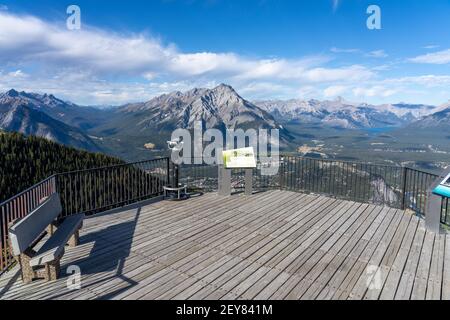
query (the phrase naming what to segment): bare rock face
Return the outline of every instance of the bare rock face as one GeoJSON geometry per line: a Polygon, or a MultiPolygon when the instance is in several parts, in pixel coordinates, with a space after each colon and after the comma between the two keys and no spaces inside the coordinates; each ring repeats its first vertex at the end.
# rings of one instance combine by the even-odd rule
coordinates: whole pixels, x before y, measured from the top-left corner
{"type": "Polygon", "coordinates": [[[203,121],[205,128],[215,128],[220,127],[233,128],[252,123],[258,127],[269,128],[279,128],[279,126],[270,114],[239,96],[232,87],[223,84],[213,89],[193,89],[184,93],[179,92],[175,92],[157,97],[145,103],[131,104],[122,107],[121,111],[127,113],[136,113],[141,112],[147,114],[140,122],[141,125],[156,123],[160,125],[167,123],[179,128],[192,128],[195,121],[203,121]]]}

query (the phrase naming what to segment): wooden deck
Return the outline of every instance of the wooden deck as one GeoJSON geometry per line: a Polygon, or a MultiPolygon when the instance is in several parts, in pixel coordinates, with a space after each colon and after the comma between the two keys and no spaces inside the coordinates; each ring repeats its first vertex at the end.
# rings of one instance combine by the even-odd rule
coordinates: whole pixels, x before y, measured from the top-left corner
{"type": "Polygon", "coordinates": [[[36,281],[26,287],[22,284],[17,267],[0,278],[0,299],[450,299],[450,236],[433,234],[424,230],[424,220],[399,210],[318,196],[281,191],[270,191],[247,197],[243,195],[221,198],[211,193],[182,202],[162,201],[128,210],[99,215],[86,219],[78,248],[68,248],[62,262],[62,278],[53,282],[36,281]],[[66,270],[71,264],[81,267],[82,289],[68,290],[66,270]]]}

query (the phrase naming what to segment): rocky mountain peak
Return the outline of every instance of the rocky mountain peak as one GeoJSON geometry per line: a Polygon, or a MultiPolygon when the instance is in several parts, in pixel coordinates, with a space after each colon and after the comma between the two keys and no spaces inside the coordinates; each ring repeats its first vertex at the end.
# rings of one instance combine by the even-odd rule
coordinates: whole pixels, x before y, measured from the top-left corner
{"type": "Polygon", "coordinates": [[[9,97],[17,97],[19,96],[19,92],[13,89],[12,89],[8,91],[4,94],[7,95],[9,97]]]}

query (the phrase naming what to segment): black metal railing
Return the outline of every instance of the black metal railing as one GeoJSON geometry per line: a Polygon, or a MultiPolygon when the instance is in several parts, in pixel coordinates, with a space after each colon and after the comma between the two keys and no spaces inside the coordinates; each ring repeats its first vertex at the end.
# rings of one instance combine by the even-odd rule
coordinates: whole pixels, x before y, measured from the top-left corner
{"type": "Polygon", "coordinates": [[[0,273],[8,268],[14,261],[9,249],[8,236],[8,229],[11,224],[18,219],[22,218],[37,207],[45,198],[56,192],[56,176],[54,175],[48,178],[0,204],[0,273]]]}
{"type": "MultiPolygon", "coordinates": [[[[387,206],[402,209],[410,209],[419,214],[425,215],[427,203],[428,190],[433,182],[438,179],[439,175],[406,167],[373,164],[292,156],[283,156],[280,173],[282,189],[322,194],[338,198],[361,202],[387,206]]],[[[450,211],[447,198],[443,198],[441,222],[450,226],[450,211]]]]}
{"type": "MultiPolygon", "coordinates": [[[[179,182],[188,186],[190,190],[206,192],[218,191],[218,169],[217,165],[199,164],[180,164],[180,171],[179,182]]],[[[271,189],[280,189],[280,177],[278,174],[272,175],[264,175],[264,163],[258,162],[257,167],[253,169],[253,186],[255,190],[260,191],[271,189]]],[[[241,169],[232,169],[231,178],[232,176],[232,191],[242,191],[245,187],[245,170],[241,169]]]]}
{"type": "Polygon", "coordinates": [[[67,216],[78,213],[93,214],[151,198],[163,194],[163,186],[170,184],[169,179],[172,168],[168,158],[161,158],[152,160],[85,170],[76,171],[57,174],[50,177],[8,200],[0,204],[0,273],[7,269],[15,262],[10,252],[8,237],[8,227],[15,221],[25,216],[36,208],[45,198],[54,193],[59,192],[63,211],[61,216],[67,216]]]}
{"type": "Polygon", "coordinates": [[[152,160],[85,170],[76,171],[59,174],[57,176],[57,189],[60,195],[63,209],[63,215],[66,216],[78,213],[93,214],[147,199],[162,194],[164,186],[169,184],[170,171],[168,158],[161,158],[152,160]]]}
{"type": "MultiPolygon", "coordinates": [[[[78,213],[93,214],[158,196],[163,193],[163,186],[178,183],[186,184],[190,190],[206,192],[218,190],[218,167],[214,165],[186,165],[174,166],[167,157],[146,161],[56,174],[10,199],[0,204],[0,273],[10,267],[14,258],[10,255],[8,243],[8,227],[12,222],[25,216],[37,207],[44,198],[56,192],[60,194],[63,210],[63,217],[78,213]]],[[[401,209],[410,209],[420,214],[425,214],[427,203],[427,192],[433,181],[437,180],[438,175],[410,168],[343,161],[309,158],[293,156],[283,156],[276,164],[280,167],[276,174],[265,174],[265,167],[274,164],[258,163],[253,172],[253,185],[255,190],[278,189],[321,194],[343,199],[388,206],[401,209]]],[[[244,170],[234,169],[232,173],[232,189],[236,191],[243,189],[245,178],[244,170]]],[[[450,213],[449,202],[446,197],[442,202],[441,222],[450,226],[450,213]]]]}
{"type": "MultiPolygon", "coordinates": [[[[262,164],[258,162],[258,166],[253,172],[253,184],[256,190],[279,188],[286,190],[321,194],[348,200],[387,206],[400,209],[410,209],[421,215],[425,215],[428,189],[434,180],[440,177],[436,174],[405,167],[374,164],[293,156],[282,156],[278,173],[274,176],[264,175],[261,169],[262,164]]],[[[217,166],[203,164],[199,165],[188,165],[182,164],[180,168],[180,182],[187,185],[191,189],[197,189],[205,192],[218,190],[218,170],[217,166]]],[[[244,189],[244,170],[234,169],[232,173],[232,190],[240,190],[244,189]]],[[[448,208],[448,200],[444,198],[441,223],[449,225],[450,221],[450,212],[448,208]]]]}
{"type": "Polygon", "coordinates": [[[406,167],[404,170],[404,174],[405,176],[403,190],[402,189],[404,200],[404,209],[410,209],[420,214],[425,215],[426,208],[427,202],[427,198],[428,190],[434,181],[439,178],[439,175],[411,168],[406,167]]]}
{"type": "Polygon", "coordinates": [[[369,164],[363,163],[288,156],[284,156],[282,161],[281,172],[282,188],[286,190],[308,192],[327,195],[343,199],[381,205],[386,205],[397,208],[402,208],[403,203],[402,190],[404,175],[404,169],[400,167],[369,164]]]}

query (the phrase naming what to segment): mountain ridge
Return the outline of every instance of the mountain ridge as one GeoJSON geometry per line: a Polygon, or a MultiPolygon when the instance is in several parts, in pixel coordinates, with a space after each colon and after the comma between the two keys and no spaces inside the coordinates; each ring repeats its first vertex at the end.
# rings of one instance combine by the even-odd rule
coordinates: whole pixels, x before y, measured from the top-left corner
{"type": "Polygon", "coordinates": [[[403,126],[410,122],[416,121],[427,115],[432,114],[438,107],[427,105],[417,105],[401,103],[393,104],[373,105],[366,103],[361,103],[349,102],[340,97],[335,100],[326,100],[322,101],[314,99],[308,100],[295,99],[285,100],[265,100],[255,101],[254,103],[273,115],[278,121],[303,121],[307,123],[315,122],[327,125],[340,127],[348,129],[373,128],[380,126],[403,126]]]}
{"type": "Polygon", "coordinates": [[[76,127],[70,125],[56,118],[51,116],[49,110],[54,108],[56,113],[62,108],[66,106],[74,107],[73,103],[70,105],[56,98],[52,95],[42,95],[19,92],[13,89],[5,93],[0,95],[0,129],[22,133],[27,135],[31,135],[45,138],[49,140],[91,151],[99,151],[101,150],[84,131],[76,127]]]}
{"type": "Polygon", "coordinates": [[[288,147],[305,142],[305,135],[298,134],[295,126],[306,123],[318,128],[355,129],[365,129],[389,127],[412,131],[407,128],[426,128],[438,126],[447,128],[450,123],[447,112],[450,104],[437,107],[427,105],[402,103],[378,105],[348,101],[343,98],[322,101],[315,99],[268,100],[251,102],[239,95],[233,87],[224,84],[211,88],[194,88],[185,92],[176,91],[157,96],[145,102],[131,103],[109,108],[97,108],[80,106],[74,103],[61,100],[51,94],[29,93],[12,89],[0,95],[0,128],[42,136],[91,151],[102,151],[130,160],[149,158],[148,145],[155,145],[151,152],[166,150],[166,142],[174,130],[179,128],[192,129],[194,121],[201,121],[204,129],[216,128],[223,131],[227,129],[280,129],[281,146],[288,147]]]}

